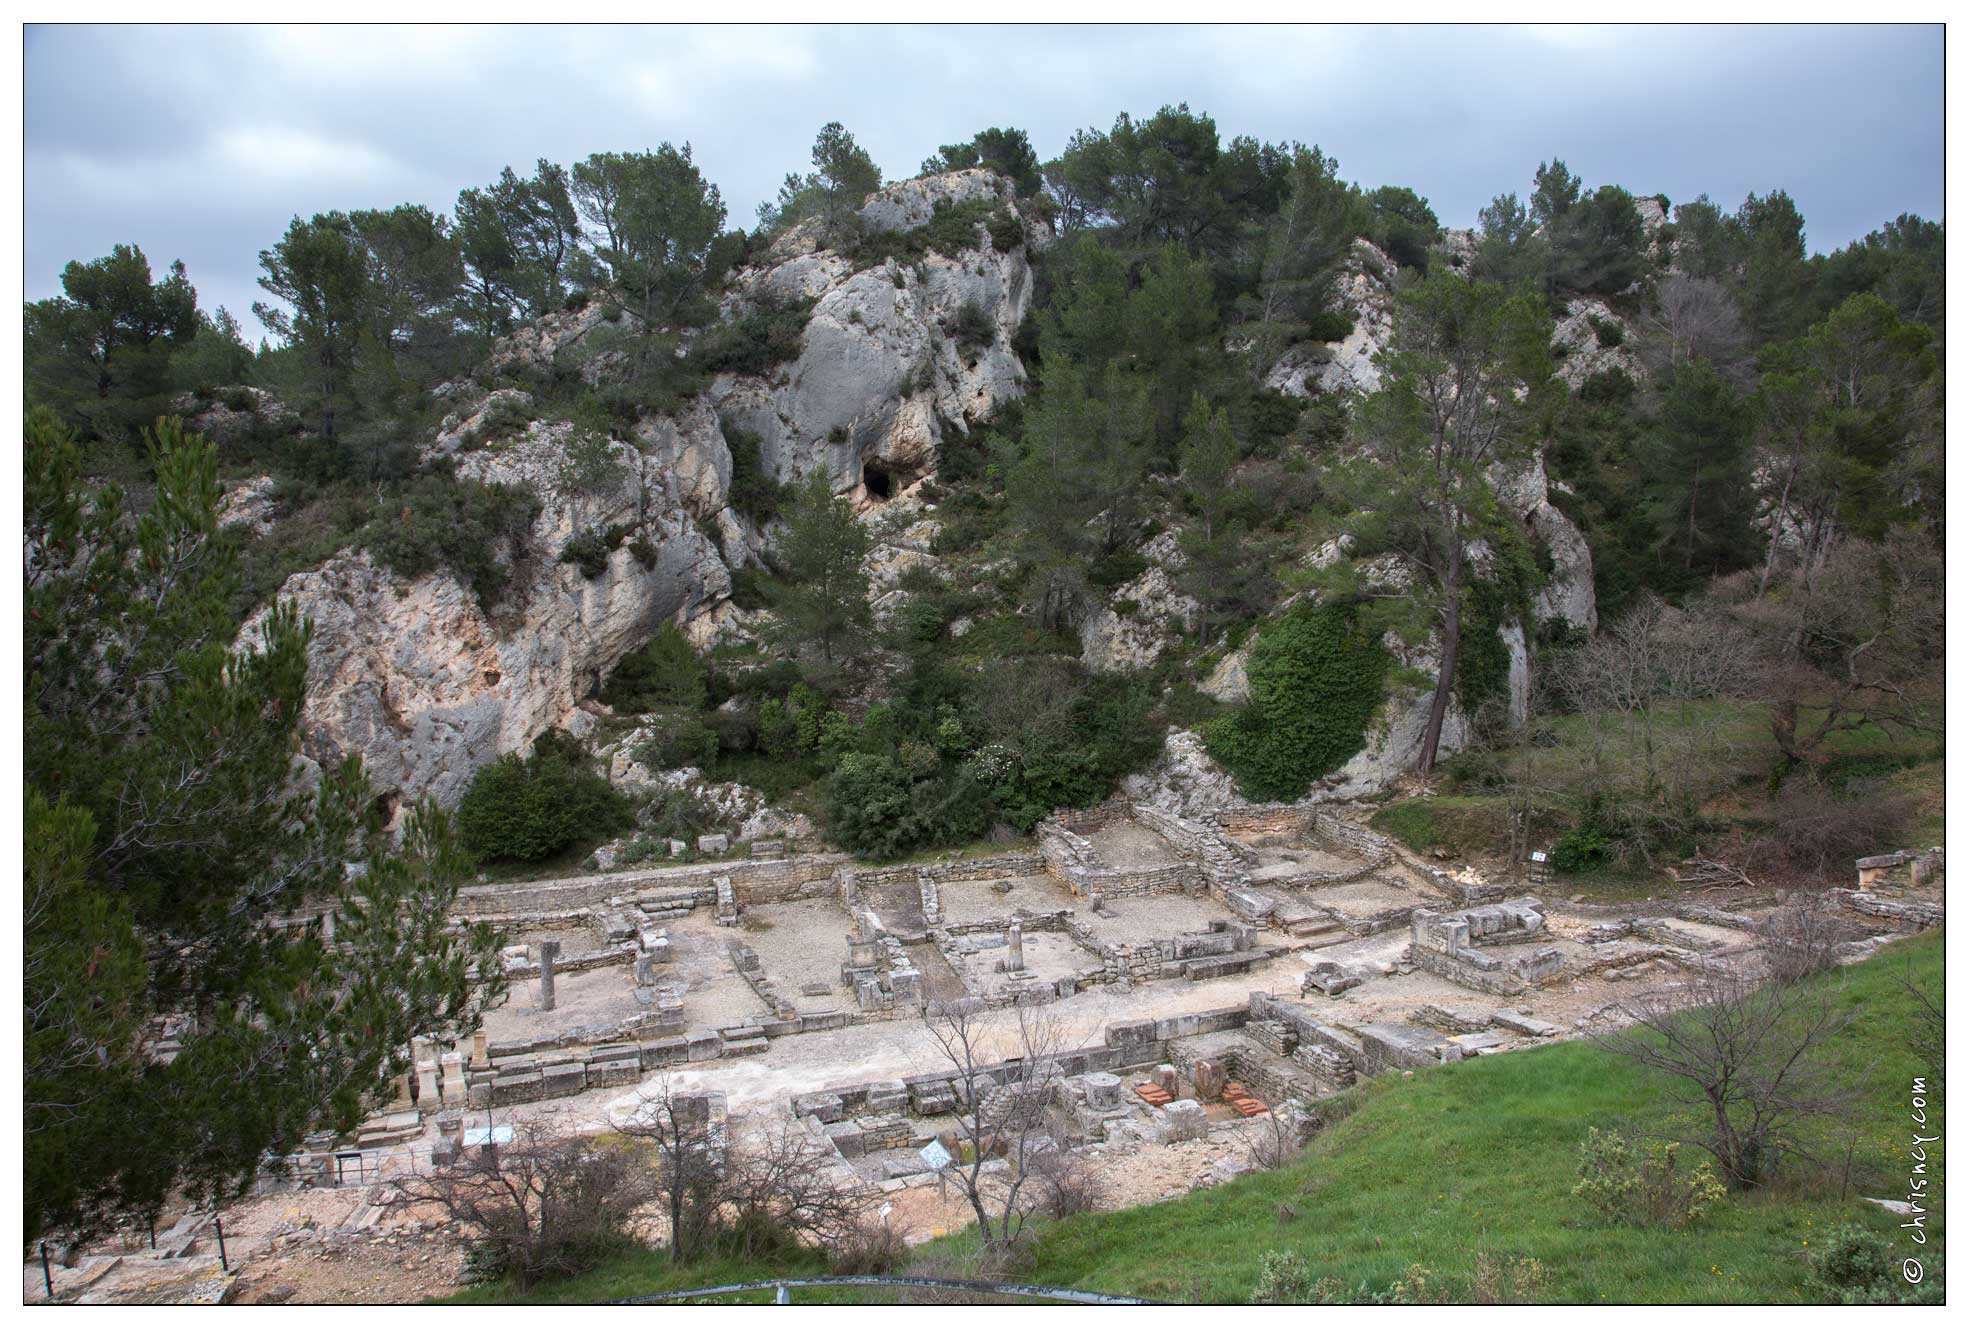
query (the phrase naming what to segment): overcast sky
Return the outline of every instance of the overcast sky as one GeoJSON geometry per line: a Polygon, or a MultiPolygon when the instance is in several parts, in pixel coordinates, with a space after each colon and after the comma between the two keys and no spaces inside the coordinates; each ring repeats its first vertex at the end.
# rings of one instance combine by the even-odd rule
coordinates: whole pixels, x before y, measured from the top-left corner
{"type": "Polygon", "coordinates": [[[1943,44],[1941,27],[1227,28],[548,28],[38,27],[25,34],[25,292],[30,299],[58,293],[61,265],[134,241],[158,270],[182,257],[207,309],[228,305],[256,337],[257,253],[278,239],[292,215],[420,202],[440,210],[505,167],[686,141],[743,226],[788,170],[805,169],[816,128],[841,119],[891,178],[909,176],[936,146],[992,124],[1026,128],[1043,159],[1057,155],[1072,131],[1180,101],[1214,116],[1221,134],[1318,143],[1363,185],[1406,184],[1428,197],[1447,226],[1468,226],[1494,193],[1526,193],[1535,164],[1556,154],[1587,180],[1685,201],[1703,192],[1732,207],[1749,192],[1785,188],[1803,211],[1814,250],[1836,248],[1905,211],[1940,219],[1943,208],[1943,44]]]}

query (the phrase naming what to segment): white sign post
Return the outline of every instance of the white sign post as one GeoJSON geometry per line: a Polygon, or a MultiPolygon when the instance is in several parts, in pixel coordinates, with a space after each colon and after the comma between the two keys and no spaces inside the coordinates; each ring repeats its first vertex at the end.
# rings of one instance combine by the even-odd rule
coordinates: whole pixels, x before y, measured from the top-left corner
{"type": "Polygon", "coordinates": [[[940,1201],[945,1198],[945,1172],[954,1159],[948,1150],[940,1141],[932,1140],[918,1151],[920,1156],[938,1176],[940,1201]]]}

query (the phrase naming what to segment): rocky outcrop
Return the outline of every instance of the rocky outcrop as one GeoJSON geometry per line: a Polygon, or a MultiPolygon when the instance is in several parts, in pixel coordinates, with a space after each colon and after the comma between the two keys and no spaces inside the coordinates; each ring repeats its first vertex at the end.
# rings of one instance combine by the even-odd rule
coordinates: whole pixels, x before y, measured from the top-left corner
{"type": "Polygon", "coordinates": [[[218,524],[221,529],[245,526],[255,536],[264,536],[272,530],[275,512],[274,495],[276,480],[270,475],[261,475],[227,485],[221,497],[218,514],[218,524]]]}
{"type": "Polygon", "coordinates": [[[1539,624],[1561,619],[1588,633],[1597,629],[1597,610],[1591,549],[1576,525],[1550,501],[1551,487],[1541,450],[1523,465],[1493,467],[1490,478],[1501,499],[1521,519],[1528,537],[1545,547],[1553,565],[1544,585],[1533,596],[1533,614],[1539,624]]]}
{"type": "Polygon", "coordinates": [[[275,437],[297,431],[302,426],[299,416],[267,390],[243,386],[230,386],[208,395],[185,394],[173,400],[171,409],[183,418],[189,431],[202,434],[219,448],[222,457],[232,448],[255,439],[275,437]]]}
{"type": "MultiPolygon", "coordinates": [[[[857,272],[839,254],[815,253],[739,276],[733,305],[798,297],[816,299],[798,358],[766,377],[722,377],[704,396],[710,410],[759,435],[763,462],[781,480],[821,468],[838,491],[871,506],[902,494],[933,472],[943,429],[970,430],[1023,391],[1025,372],[1011,343],[1032,297],[1032,275],[1024,246],[997,252],[985,225],[978,225],[976,246],[954,257],[934,253],[912,263],[891,260],[857,272]],[[966,317],[983,320],[966,345],[955,334],[966,317]]],[[[921,180],[896,190],[915,190],[921,180]]]]}
{"type": "MultiPolygon", "coordinates": [[[[510,589],[490,610],[450,573],[431,573],[406,582],[389,574],[365,552],[345,551],[316,570],[291,577],[280,592],[314,622],[304,726],[306,755],[321,763],[359,752],[378,796],[399,801],[429,795],[454,804],[476,770],[502,753],[527,750],[539,734],[562,723],[624,655],[641,646],[665,621],[693,626],[719,609],[731,589],[727,568],[667,485],[646,492],[627,461],[634,450],[619,442],[615,449],[624,466],[618,485],[603,494],[564,494],[558,479],[569,425],[536,425],[509,446],[463,454],[456,463],[462,478],[524,486],[543,500],[526,555],[514,562],[510,589]],[[601,575],[591,578],[557,556],[572,536],[616,523],[643,530],[654,559],[647,567],[627,544],[611,553],[601,575]]],[[[257,619],[244,629],[243,640],[257,637],[257,619]]]]}
{"type": "Polygon", "coordinates": [[[1335,289],[1333,307],[1352,316],[1355,325],[1342,341],[1327,343],[1306,343],[1289,349],[1266,378],[1266,386],[1295,396],[1310,397],[1335,392],[1372,392],[1380,386],[1380,370],[1373,360],[1388,343],[1392,327],[1394,262],[1367,240],[1357,240],[1335,289]]]}
{"type": "MultiPolygon", "coordinates": [[[[748,616],[729,602],[731,570],[756,559],[764,534],[728,505],[733,465],[721,418],[759,434],[763,466],[784,481],[824,467],[836,489],[876,509],[931,474],[944,430],[968,430],[1023,390],[1024,371],[1010,343],[1032,296],[1028,250],[1051,239],[1045,222],[1019,218],[1025,243],[1000,251],[986,225],[960,254],[857,268],[848,256],[820,248],[809,228],[781,237],[764,263],[737,274],[723,312],[728,318],[793,298],[815,300],[798,356],[761,375],[724,375],[674,412],[646,417],[610,446],[620,474],[598,492],[570,485],[563,475],[572,425],[538,420],[528,392],[451,382],[433,393],[451,409],[424,454],[450,457],[460,478],[525,487],[542,506],[501,601],[487,608],[453,576],[437,572],[405,582],[355,550],[290,579],[279,593],[314,620],[304,746],[316,762],[360,752],[379,796],[399,802],[429,794],[454,804],[479,767],[568,721],[611,668],[671,621],[701,647],[744,632],[748,616]],[[573,537],[626,530],[595,577],[558,557],[573,537]]],[[[547,315],[499,342],[488,360],[489,375],[523,376],[555,366],[601,383],[621,366],[623,333],[601,301],[547,315]]],[[[871,231],[909,228],[931,218],[938,204],[985,199],[1019,217],[1009,184],[984,171],[967,171],[894,185],[868,201],[864,220],[871,231]]],[[[878,550],[877,576],[890,582],[926,559],[934,528],[915,525],[878,550]]],[[[257,637],[257,620],[242,630],[242,643],[257,637]]]]}
{"type": "Polygon", "coordinates": [[[1177,639],[1178,626],[1193,625],[1200,607],[1195,599],[1181,591],[1174,578],[1186,564],[1176,532],[1164,531],[1145,544],[1141,552],[1150,561],[1142,572],[1115,590],[1104,603],[1094,605],[1083,619],[1079,630],[1083,662],[1093,669],[1104,671],[1144,668],[1154,663],[1177,639]]]}
{"type": "Polygon", "coordinates": [[[1638,380],[1644,377],[1644,369],[1632,346],[1628,324],[1606,301],[1595,297],[1576,297],[1568,301],[1566,316],[1556,324],[1553,345],[1565,348],[1556,373],[1574,391],[1595,375],[1610,369],[1619,369],[1638,380]]]}
{"type": "Polygon", "coordinates": [[[1218,809],[1243,804],[1231,776],[1207,755],[1201,737],[1191,730],[1172,730],[1166,735],[1162,753],[1146,771],[1125,778],[1122,793],[1129,803],[1145,805],[1194,820],[1218,809]]]}

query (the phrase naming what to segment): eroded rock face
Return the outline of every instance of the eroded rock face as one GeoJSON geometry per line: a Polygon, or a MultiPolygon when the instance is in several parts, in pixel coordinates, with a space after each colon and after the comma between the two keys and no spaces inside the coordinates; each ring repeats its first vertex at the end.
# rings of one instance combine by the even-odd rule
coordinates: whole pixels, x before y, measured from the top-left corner
{"type": "Polygon", "coordinates": [[[867,504],[881,503],[905,492],[933,472],[944,425],[967,431],[1024,391],[1024,370],[1010,343],[1031,300],[1032,278],[1025,250],[998,253],[980,224],[977,247],[953,258],[933,254],[914,264],[889,263],[854,273],[836,255],[812,256],[740,276],[739,299],[771,298],[790,288],[817,297],[798,358],[766,377],[723,377],[704,394],[707,407],[760,436],[762,460],[775,477],[789,481],[819,467],[828,474],[836,491],[867,504]],[[982,315],[990,341],[960,346],[954,334],[967,307],[982,315]]]}
{"type": "Polygon", "coordinates": [[[1541,451],[1524,465],[1492,468],[1491,479],[1501,499],[1520,517],[1528,535],[1544,545],[1551,557],[1553,568],[1545,584],[1533,597],[1533,615],[1540,624],[1561,619],[1588,633],[1598,628],[1591,549],[1577,527],[1550,500],[1551,485],[1541,451]]]}
{"type": "Polygon", "coordinates": [[[1620,369],[1639,381],[1646,375],[1632,345],[1633,337],[1626,322],[1606,301],[1596,297],[1576,297],[1568,301],[1566,316],[1555,326],[1554,344],[1566,347],[1566,354],[1559,364],[1556,374],[1573,390],[1577,390],[1596,374],[1609,369],[1620,369]],[[1620,339],[1611,346],[1601,345],[1602,328],[1611,330],[1608,335],[1620,339]]]}
{"type": "Polygon", "coordinates": [[[1200,605],[1178,587],[1173,574],[1181,571],[1183,560],[1173,535],[1165,532],[1143,550],[1152,560],[1142,573],[1116,589],[1107,603],[1096,605],[1080,624],[1082,659],[1092,670],[1105,671],[1145,668],[1154,663],[1176,640],[1176,625],[1193,625],[1200,605]]]}
{"type": "Polygon", "coordinates": [[[1122,793],[1132,803],[1143,803],[1183,817],[1196,818],[1221,808],[1241,805],[1245,801],[1238,795],[1233,778],[1208,756],[1200,736],[1191,730],[1171,730],[1165,737],[1163,752],[1147,771],[1125,778],[1122,793]]]}
{"type": "MultiPolygon", "coordinates": [[[[455,805],[476,770],[506,752],[527,750],[538,735],[564,722],[606,673],[668,621],[690,626],[719,607],[730,593],[729,573],[713,547],[668,490],[641,494],[631,473],[610,493],[577,496],[561,493],[557,481],[567,426],[536,426],[511,446],[464,454],[457,463],[461,477],[524,486],[540,497],[544,508],[532,527],[531,550],[513,569],[513,584],[489,612],[455,576],[436,572],[405,582],[378,566],[367,552],[344,552],[317,570],[292,576],[280,591],[316,624],[309,650],[309,694],[303,720],[308,756],[321,762],[360,752],[377,794],[404,802],[427,795],[455,805]],[[610,554],[605,572],[592,579],[557,559],[562,546],[579,531],[641,521],[656,558],[647,568],[626,545],[610,554]]],[[[257,618],[244,628],[245,641],[257,636],[257,618]]]]}
{"type": "Polygon", "coordinates": [[[1374,359],[1388,343],[1391,334],[1394,303],[1392,280],[1397,265],[1367,240],[1357,240],[1335,292],[1335,307],[1353,316],[1355,325],[1346,337],[1339,342],[1293,346],[1265,379],[1268,387],[1296,396],[1309,397],[1335,392],[1373,392],[1380,386],[1381,376],[1374,359]]]}
{"type": "MultiPolygon", "coordinates": [[[[839,491],[873,508],[899,497],[933,470],[943,429],[968,429],[1023,390],[1024,372],[1010,343],[1032,295],[1027,249],[1051,238],[1045,223],[1021,218],[1026,244],[999,252],[981,224],[974,250],[860,270],[797,229],[774,247],[769,263],[739,274],[725,312],[788,297],[817,299],[799,357],[760,376],[723,376],[672,415],[646,417],[611,446],[622,474],[600,494],[575,491],[562,476],[572,426],[535,420],[527,393],[448,384],[437,393],[452,410],[425,453],[451,455],[461,478],[526,487],[543,507],[500,603],[482,608],[471,590],[444,572],[403,581],[355,550],[290,579],[279,593],[314,620],[304,747],[316,762],[360,752],[379,795],[400,804],[429,794],[454,805],[478,768],[567,722],[608,671],[670,621],[700,647],[746,636],[755,617],[730,603],[731,569],[756,560],[764,535],[728,504],[733,465],[719,416],[760,433],[763,466],[783,480],[823,466],[839,491]],[[557,560],[570,539],[618,525],[632,530],[595,578],[557,560]],[[966,305],[976,306],[971,343],[959,347],[955,332],[966,305]]],[[[580,309],[555,312],[501,340],[488,360],[491,372],[513,374],[573,362],[588,382],[604,380],[619,360],[607,309],[597,300],[580,309]]],[[[1017,214],[1008,184],[973,170],[890,186],[865,208],[872,229],[902,229],[928,220],[938,200],[999,199],[1017,214]]],[[[911,529],[886,551],[880,573],[892,578],[927,557],[930,529],[911,529]]],[[[242,630],[242,644],[258,637],[258,617],[242,630]]]]}

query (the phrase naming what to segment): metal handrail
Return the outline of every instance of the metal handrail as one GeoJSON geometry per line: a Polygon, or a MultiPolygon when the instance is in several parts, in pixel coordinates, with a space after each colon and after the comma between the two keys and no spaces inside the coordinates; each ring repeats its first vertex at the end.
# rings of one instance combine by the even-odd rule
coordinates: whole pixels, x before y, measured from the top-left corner
{"type": "Polygon", "coordinates": [[[774,1279],[615,1299],[602,1303],[609,1305],[643,1305],[757,1290],[775,1290],[777,1304],[788,1304],[787,1289],[796,1287],[869,1286],[918,1287],[1026,1297],[1083,1304],[1106,1305],[1152,1305],[1161,1303],[1138,1298],[1052,1286],[910,1276],[851,1275],[774,1279]]]}

